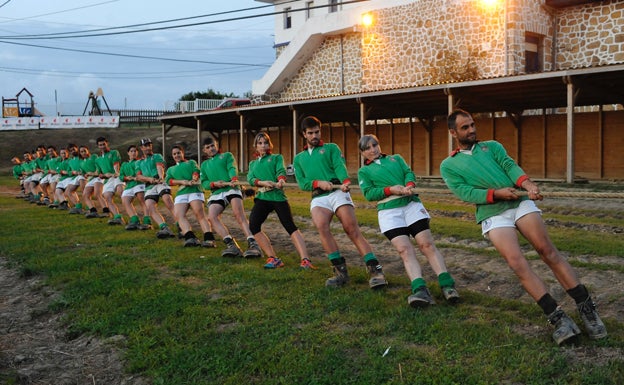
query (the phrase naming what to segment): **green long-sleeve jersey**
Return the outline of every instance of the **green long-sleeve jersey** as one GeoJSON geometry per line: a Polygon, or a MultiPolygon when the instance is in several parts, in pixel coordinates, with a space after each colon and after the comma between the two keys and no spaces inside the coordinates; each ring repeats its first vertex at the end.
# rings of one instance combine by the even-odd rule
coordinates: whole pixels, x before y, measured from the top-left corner
{"type": "MultiPolygon", "coordinates": [[[[416,179],[414,174],[405,161],[399,154],[392,155],[384,155],[373,161],[366,161],[364,166],[359,169],[358,174],[358,181],[362,192],[365,198],[369,201],[380,201],[391,195],[389,187],[397,185],[414,187],[416,179]]],[[[390,200],[377,205],[377,209],[381,210],[406,206],[410,201],[421,202],[417,195],[411,195],[390,200]]]]}
{"type": "Polygon", "coordinates": [[[116,174],[115,167],[119,165],[121,161],[121,157],[119,151],[115,150],[111,150],[107,152],[98,156],[95,161],[97,168],[101,174],[116,174]]]}
{"type": "MultiPolygon", "coordinates": [[[[283,156],[280,154],[267,154],[250,162],[247,179],[251,186],[257,186],[256,181],[270,181],[277,182],[280,180],[286,180],[286,169],[285,171],[283,156]]],[[[255,198],[270,201],[286,201],[287,199],[283,189],[272,189],[267,191],[258,191],[255,198]]]]}
{"type": "Polygon", "coordinates": [[[213,183],[219,181],[229,182],[233,181],[234,182],[238,181],[238,172],[236,162],[232,153],[228,152],[218,153],[213,157],[206,160],[201,163],[200,172],[201,170],[200,178],[202,187],[206,190],[209,190],[213,193],[220,193],[231,189],[231,187],[219,188],[214,187],[213,183]]]}
{"type": "MultiPolygon", "coordinates": [[[[167,169],[165,181],[166,184],[171,185],[170,182],[172,179],[177,180],[193,180],[193,176],[195,175],[199,178],[200,170],[195,160],[186,160],[175,165],[167,169]]],[[[180,186],[175,195],[179,195],[195,193],[201,193],[202,191],[199,185],[195,185],[191,186],[180,186]]]]}
{"type": "MultiPolygon", "coordinates": [[[[317,181],[339,181],[339,183],[343,183],[349,180],[349,177],[344,157],[339,147],[333,143],[325,143],[321,142],[319,146],[315,147],[310,151],[306,148],[295,156],[294,161],[295,174],[299,187],[305,191],[311,191],[315,189],[317,181]]],[[[318,195],[325,195],[331,193],[328,191],[318,195]]]]}
{"type": "Polygon", "coordinates": [[[137,160],[130,160],[122,163],[120,167],[120,173],[119,177],[121,181],[125,182],[125,190],[133,188],[139,184],[143,183],[135,180],[126,180],[125,177],[136,177],[137,172],[136,165],[137,160]]]}
{"type": "Polygon", "coordinates": [[[508,154],[502,145],[496,141],[477,142],[472,149],[472,155],[456,150],[440,164],[440,172],[446,184],[453,193],[463,201],[476,204],[476,219],[478,224],[488,218],[499,214],[506,210],[518,207],[521,201],[529,198],[525,196],[513,201],[495,201],[493,194],[496,189],[519,186],[528,178],[524,172],[508,154]]]}

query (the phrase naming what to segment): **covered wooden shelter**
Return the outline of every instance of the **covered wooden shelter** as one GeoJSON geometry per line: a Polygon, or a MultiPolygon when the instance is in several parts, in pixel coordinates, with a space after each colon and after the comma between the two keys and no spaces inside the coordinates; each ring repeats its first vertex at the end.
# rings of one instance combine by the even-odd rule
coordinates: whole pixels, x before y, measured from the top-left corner
{"type": "MultiPolygon", "coordinates": [[[[444,125],[446,115],[455,108],[462,108],[476,114],[504,115],[513,125],[518,148],[522,142],[520,136],[528,111],[544,111],[554,109],[565,112],[565,180],[569,183],[574,182],[575,158],[574,144],[577,137],[575,119],[575,107],[586,106],[600,106],[598,112],[603,111],[601,106],[624,104],[624,64],[469,81],[353,94],[330,96],[316,99],[296,100],[278,103],[259,104],[231,109],[165,115],[161,116],[163,140],[170,129],[176,126],[191,128],[197,130],[197,144],[200,149],[202,133],[207,131],[219,139],[223,134],[235,132],[239,135],[238,146],[239,164],[243,170],[247,165],[245,136],[274,127],[287,127],[292,130],[290,154],[298,152],[298,122],[306,115],[315,115],[325,123],[341,123],[353,129],[358,137],[367,132],[367,122],[383,120],[391,122],[397,119],[409,119],[410,126],[415,122],[419,122],[429,142],[418,144],[424,148],[427,174],[433,162],[433,152],[442,150],[445,155],[452,149],[452,140],[446,131],[445,149],[440,149],[439,142],[432,141],[431,134],[434,126],[444,125]]],[[[616,120],[618,142],[624,142],[624,114],[618,114],[616,120]]],[[[596,156],[603,157],[608,152],[600,138],[596,156]]],[[[624,178],[624,166],[616,165],[616,177],[624,178]]],[[[599,127],[598,134],[602,135],[603,127],[599,127]]]]}

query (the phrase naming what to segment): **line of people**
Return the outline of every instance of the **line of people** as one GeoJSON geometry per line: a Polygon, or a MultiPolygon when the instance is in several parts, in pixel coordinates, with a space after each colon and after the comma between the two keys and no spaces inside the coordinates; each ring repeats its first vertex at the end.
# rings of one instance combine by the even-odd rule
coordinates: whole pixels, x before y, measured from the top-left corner
{"type": "MultiPolygon", "coordinates": [[[[267,257],[265,268],[272,269],[284,266],[261,227],[273,210],[299,253],[301,269],[314,269],[302,234],[295,224],[284,189],[286,175],[283,156],[272,153],[273,146],[267,132],[260,132],[254,139],[255,158],[249,165],[248,181],[257,191],[248,221],[245,212],[236,163],[232,153],[221,151],[216,140],[210,137],[203,142],[202,151],[206,158],[201,164],[185,158],[183,148],[175,145],[171,154],[176,164],[168,169],[161,154],[154,154],[151,139],[141,139],[142,160],[133,145],[128,150],[129,161],[123,164],[104,138],[98,138],[99,157],[89,156],[87,147],[61,149],[59,160],[53,161],[54,155],[46,156],[45,146],[39,146],[32,161],[25,153],[21,168],[25,194],[33,201],[46,200],[51,185],[56,182],[54,207],[83,211],[76,195],[77,186],[83,186],[83,203],[89,214],[99,215],[93,204],[93,195],[99,201],[105,215],[113,215],[110,224],[120,224],[122,220],[112,198],[115,193],[119,194],[130,220],[125,229],[150,228],[153,222],[158,226],[157,238],[175,237],[157,208],[160,197],[174,219],[185,246],[217,247],[213,229],[226,245],[221,255],[225,257],[267,257]],[[247,240],[247,251],[243,251],[220,218],[228,205],[247,240]],[[190,208],[205,237],[200,241],[194,233],[186,216],[190,208]],[[145,219],[140,223],[132,202],[135,197],[141,203],[145,219]],[[55,182],[42,176],[46,170],[57,178],[55,182]],[[44,167],[38,159],[47,159],[49,166],[44,167]],[[172,186],[177,186],[175,201],[172,196],[172,186]],[[211,191],[207,202],[204,191],[211,191]]],[[[441,175],[452,192],[462,200],[476,205],[476,219],[482,226],[482,234],[491,241],[518,277],[525,290],[533,297],[555,329],[553,337],[557,344],[568,342],[580,334],[580,329],[549,294],[543,281],[534,273],[519,247],[517,230],[527,239],[576,303],[587,332],[592,339],[606,338],[607,332],[586,287],[580,283],[570,265],[551,242],[535,201],[543,199],[537,186],[496,141],[479,142],[476,138],[476,126],[469,112],[458,110],[448,116],[449,133],[457,140],[458,147],[441,165],[441,175]],[[528,191],[528,196],[516,195],[516,187],[528,191]]],[[[407,302],[413,308],[427,307],[436,303],[424,278],[412,238],[435,272],[443,299],[454,305],[461,299],[442,255],[436,247],[430,228],[430,216],[415,191],[416,177],[400,154],[382,154],[380,140],[374,135],[363,135],[357,143],[365,164],[358,170],[358,182],[365,199],[377,204],[379,227],[402,259],[411,287],[407,302]]],[[[347,264],[330,229],[331,221],[336,217],[363,260],[369,276],[369,288],[378,289],[388,285],[382,266],[359,227],[350,193],[351,183],[341,149],[335,143],[325,143],[321,138],[321,121],[309,115],[301,121],[301,133],[305,141],[305,148],[293,158],[296,181],[302,191],[311,191],[310,214],[333,270],[333,275],[324,282],[327,287],[341,287],[350,281],[347,264]]]]}

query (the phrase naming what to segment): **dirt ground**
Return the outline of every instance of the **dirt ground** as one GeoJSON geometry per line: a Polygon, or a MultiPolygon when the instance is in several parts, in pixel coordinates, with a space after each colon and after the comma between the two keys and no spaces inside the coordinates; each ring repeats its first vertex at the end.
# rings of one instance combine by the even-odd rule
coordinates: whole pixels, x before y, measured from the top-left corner
{"type": "MultiPolygon", "coordinates": [[[[124,373],[121,358],[125,342],[123,335],[101,340],[87,335],[68,341],[60,322],[61,314],[50,313],[48,306],[59,295],[42,283],[39,277],[22,278],[5,260],[0,258],[0,380],[17,379],[19,384],[58,385],[81,384],[109,384],[142,385],[150,383],[148,379],[124,373]]],[[[454,275],[459,291],[469,290],[494,296],[525,301],[531,301],[502,259],[456,248],[441,248],[450,271],[454,275]]],[[[600,271],[576,268],[581,281],[589,287],[603,317],[624,322],[624,274],[613,270],[600,271]]],[[[543,210],[562,214],[571,213],[580,208],[596,210],[595,216],[620,219],[624,225],[624,200],[555,198],[546,200],[539,205],[543,210]]],[[[362,231],[370,241],[386,272],[398,275],[404,275],[402,263],[387,240],[380,237],[378,229],[363,227],[362,231]]],[[[571,362],[604,363],[613,360],[624,360],[622,349],[578,346],[564,348],[571,362]]],[[[309,218],[299,217],[295,219],[300,225],[313,259],[320,262],[325,258],[318,236],[309,218]]],[[[566,310],[573,311],[573,303],[539,260],[533,260],[532,265],[550,287],[550,291],[566,310]]],[[[292,250],[290,239],[272,215],[264,228],[274,244],[277,252],[292,250]]],[[[339,225],[335,222],[335,234],[344,254],[352,268],[363,267],[361,259],[339,225]]],[[[587,226],[571,222],[548,220],[549,227],[573,227],[595,232],[624,233],[624,226],[587,226]]],[[[607,257],[573,256],[569,259],[618,266],[624,265],[624,253],[607,257]]],[[[486,241],[470,242],[458,239],[436,237],[436,243],[469,246],[473,250],[488,249],[492,246],[486,241]]],[[[542,335],[545,321],[537,318],[534,325],[517,331],[530,335],[542,335]]],[[[422,257],[426,281],[435,282],[435,276],[422,257]]],[[[331,275],[325,263],[319,276],[323,279],[331,275]]],[[[224,218],[235,235],[237,226],[228,218],[224,218]]],[[[431,212],[432,216],[456,214],[431,212]]],[[[425,204],[434,198],[423,196],[425,204]]],[[[535,254],[532,250],[526,249],[527,255],[535,254]]],[[[9,190],[0,193],[16,193],[9,190]]],[[[407,297],[409,288],[405,287],[407,297]]]]}

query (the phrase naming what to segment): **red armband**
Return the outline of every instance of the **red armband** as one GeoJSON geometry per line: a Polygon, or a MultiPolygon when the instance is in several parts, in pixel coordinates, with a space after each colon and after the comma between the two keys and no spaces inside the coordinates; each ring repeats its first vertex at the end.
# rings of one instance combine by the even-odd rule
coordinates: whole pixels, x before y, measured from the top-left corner
{"type": "Polygon", "coordinates": [[[488,189],[486,199],[487,203],[493,203],[495,202],[494,195],[494,189],[488,189]]]}

